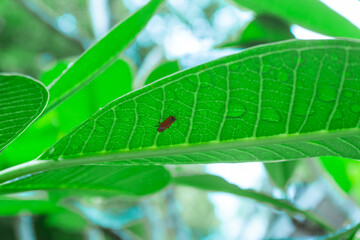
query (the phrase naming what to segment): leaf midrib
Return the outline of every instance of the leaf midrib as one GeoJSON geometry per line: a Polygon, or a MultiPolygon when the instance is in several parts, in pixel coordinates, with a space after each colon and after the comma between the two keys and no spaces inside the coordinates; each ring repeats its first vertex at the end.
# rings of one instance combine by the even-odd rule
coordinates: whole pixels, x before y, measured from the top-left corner
{"type": "MultiPolygon", "coordinates": [[[[276,144],[284,144],[288,143],[324,140],[357,135],[360,135],[360,128],[352,128],[350,129],[345,129],[337,131],[328,131],[324,130],[310,133],[283,134],[269,137],[257,137],[245,138],[237,140],[217,141],[217,140],[206,143],[194,144],[181,144],[169,147],[152,147],[139,149],[121,150],[115,152],[97,153],[93,155],[80,154],[75,156],[64,157],[61,162],[66,161],[66,166],[92,163],[96,163],[110,161],[117,161],[144,158],[168,156],[185,154],[209,152],[212,151],[225,151],[231,149],[238,149],[248,147],[266,146],[276,144]]],[[[41,155],[37,160],[48,160],[46,159],[40,159],[41,155]]]]}

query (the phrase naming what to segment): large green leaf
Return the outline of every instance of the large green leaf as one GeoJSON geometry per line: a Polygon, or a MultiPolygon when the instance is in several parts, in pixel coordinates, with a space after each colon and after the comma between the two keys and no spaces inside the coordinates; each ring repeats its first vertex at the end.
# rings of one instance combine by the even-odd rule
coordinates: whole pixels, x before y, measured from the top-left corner
{"type": "MultiPolygon", "coordinates": [[[[0,156],[0,167],[4,168],[16,165],[36,158],[43,152],[76,126],[88,118],[100,108],[109,102],[131,91],[131,86],[134,75],[131,62],[126,59],[117,59],[112,65],[90,83],[61,105],[54,111],[41,118],[29,127],[29,129],[4,150],[0,156]]],[[[61,61],[50,68],[48,71],[44,72],[40,80],[45,84],[50,82],[62,73],[68,64],[66,61],[61,61]]]]}
{"type": "Polygon", "coordinates": [[[93,163],[116,160],[120,163],[133,164],[205,163],[218,162],[233,162],[291,160],[320,156],[339,156],[356,159],[360,159],[359,145],[360,101],[360,42],[348,40],[294,40],[281,43],[260,46],[169,76],[128,94],[112,102],[76,128],[38,158],[44,160],[55,160],[48,163],[39,160],[0,173],[0,179],[4,180],[34,171],[41,171],[48,168],[93,163]],[[178,118],[170,128],[160,133],[156,126],[160,118],[162,122],[170,116],[178,118]]]}
{"type": "Polygon", "coordinates": [[[314,31],[327,35],[337,37],[341,37],[360,38],[360,30],[345,18],[328,7],[322,2],[318,0],[302,0],[304,1],[290,0],[285,1],[281,0],[260,0],[256,1],[248,0],[232,0],[239,5],[252,10],[258,14],[270,14],[282,18],[291,24],[294,23],[314,31]]]}
{"type": "Polygon", "coordinates": [[[248,198],[275,208],[286,211],[292,215],[300,214],[311,220],[316,223],[320,226],[327,230],[332,231],[332,227],[324,220],[307,211],[302,210],[298,208],[286,200],[273,198],[273,197],[248,189],[242,189],[235,185],[228,182],[222,178],[217,176],[211,175],[194,175],[190,176],[185,176],[173,178],[173,182],[176,184],[184,185],[193,187],[209,191],[224,192],[234,194],[239,196],[248,198]]]}
{"type": "Polygon", "coordinates": [[[85,85],[92,81],[96,76],[100,74],[116,60],[120,53],[124,51],[129,46],[153,15],[163,0],[151,0],[150,2],[124,21],[115,27],[103,38],[88,50],[58,78],[47,87],[50,89],[50,103],[46,110],[49,111],[67,99],[85,85]]]}
{"type": "Polygon", "coordinates": [[[48,101],[48,92],[42,83],[32,78],[18,75],[2,75],[0,77],[0,152],[26,129],[43,111],[48,101]]]}
{"type": "Polygon", "coordinates": [[[319,156],[334,155],[360,159],[359,145],[360,89],[360,42],[339,40],[299,41],[298,40],[256,48],[178,73],[125,96],[109,104],[62,139],[39,158],[67,161],[80,158],[84,161],[97,162],[108,160],[122,160],[127,163],[199,163],[294,159],[319,156]],[[161,133],[157,132],[155,126],[159,119],[165,120],[169,116],[175,116],[177,120],[172,127],[161,133]]]}
{"type": "Polygon", "coordinates": [[[159,166],[142,166],[122,167],[100,166],[77,166],[58,170],[54,170],[37,174],[12,182],[6,184],[0,185],[0,193],[4,193],[21,192],[35,190],[64,190],[73,191],[77,193],[101,192],[103,194],[113,194],[122,195],[139,196],[155,192],[166,186],[170,180],[169,172],[163,167],[159,166]]]}

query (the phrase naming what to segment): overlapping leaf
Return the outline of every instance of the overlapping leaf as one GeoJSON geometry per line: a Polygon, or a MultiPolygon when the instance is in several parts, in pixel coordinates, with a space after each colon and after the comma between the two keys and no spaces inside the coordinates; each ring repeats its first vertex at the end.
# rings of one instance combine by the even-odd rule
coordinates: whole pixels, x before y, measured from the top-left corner
{"type": "Polygon", "coordinates": [[[100,192],[104,195],[109,194],[139,196],[155,192],[166,186],[170,180],[170,176],[167,170],[160,166],[146,166],[142,167],[138,166],[130,167],[91,166],[90,166],[80,166],[50,171],[33,175],[7,184],[0,185],[0,193],[4,193],[21,192],[35,190],[59,190],[76,191],[76,193],[82,193],[100,192]]]}
{"type": "Polygon", "coordinates": [[[17,137],[41,114],[47,103],[48,99],[48,93],[43,84],[31,78],[18,75],[0,75],[0,152],[17,137]]]}
{"type": "Polygon", "coordinates": [[[120,53],[126,49],[136,37],[153,15],[163,0],[151,0],[150,2],[123,22],[112,29],[107,35],[88,50],[55,81],[49,85],[51,95],[50,96],[50,103],[46,110],[49,111],[64,101],[104,71],[108,67],[114,63],[120,53]]]}

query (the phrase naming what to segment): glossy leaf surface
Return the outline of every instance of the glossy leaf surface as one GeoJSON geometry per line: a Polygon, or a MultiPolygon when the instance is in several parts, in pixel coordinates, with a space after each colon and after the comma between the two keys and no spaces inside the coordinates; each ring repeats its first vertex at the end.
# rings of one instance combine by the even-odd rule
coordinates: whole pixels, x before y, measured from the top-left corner
{"type": "Polygon", "coordinates": [[[44,85],[33,79],[28,77],[17,75],[0,75],[0,152],[17,137],[43,112],[48,100],[48,93],[44,85]]]}
{"type": "Polygon", "coordinates": [[[324,40],[304,41],[295,40],[257,47],[170,76],[131,93],[109,104],[71,132],[41,156],[40,159],[68,160],[73,159],[75,164],[101,162],[111,160],[117,160],[126,163],[197,163],[289,160],[320,156],[338,156],[356,159],[360,159],[359,143],[360,105],[360,45],[359,41],[343,40],[324,40]],[[170,116],[175,116],[178,120],[162,134],[155,129],[159,119],[164,120],[170,116]]]}

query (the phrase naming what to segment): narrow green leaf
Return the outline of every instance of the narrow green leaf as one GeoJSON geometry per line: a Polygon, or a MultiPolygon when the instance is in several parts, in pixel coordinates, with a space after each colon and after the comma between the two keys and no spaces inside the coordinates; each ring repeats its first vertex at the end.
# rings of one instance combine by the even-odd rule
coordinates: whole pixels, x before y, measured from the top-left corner
{"type": "Polygon", "coordinates": [[[48,92],[42,83],[29,77],[18,75],[7,75],[1,74],[0,77],[0,152],[25,130],[43,111],[48,101],[48,92]]]}
{"type": "Polygon", "coordinates": [[[261,44],[270,43],[279,41],[284,40],[293,39],[294,37],[290,31],[290,25],[283,21],[283,20],[273,16],[267,15],[259,15],[252,21],[243,29],[242,28],[237,40],[228,41],[217,47],[238,47],[245,48],[261,44]]]}
{"type": "Polygon", "coordinates": [[[158,191],[166,186],[170,180],[169,172],[163,167],[159,166],[144,166],[122,167],[100,166],[78,166],[45,172],[37,174],[12,182],[6,184],[0,185],[0,193],[5,193],[20,192],[36,190],[63,190],[74,191],[78,194],[83,192],[88,194],[92,192],[99,192],[102,194],[111,194],[136,196],[140,196],[158,191]]]}
{"type": "Polygon", "coordinates": [[[360,42],[347,40],[321,40],[305,41],[295,40],[258,47],[172,75],[116,100],[102,109],[62,139],[40,157],[41,160],[53,159],[68,165],[116,160],[129,164],[144,163],[197,163],[289,160],[320,156],[339,156],[356,159],[360,159],[359,147],[360,101],[360,42]],[[170,128],[160,133],[156,126],[160,117],[162,122],[170,116],[178,118],[170,128]]]}
{"type": "Polygon", "coordinates": [[[354,239],[356,233],[360,228],[360,224],[351,224],[344,228],[334,234],[331,234],[326,236],[320,239],[333,240],[350,240],[354,239]]]}
{"type": "Polygon", "coordinates": [[[316,0],[305,0],[301,1],[293,0],[289,0],[285,1],[281,0],[260,0],[256,1],[248,0],[232,0],[239,5],[252,10],[258,14],[267,14],[276,16],[282,18],[291,24],[297,24],[316,32],[335,37],[339,37],[360,38],[360,29],[355,26],[345,18],[328,7],[323,2],[316,0]]]}
{"type": "Polygon", "coordinates": [[[285,191],[287,187],[287,184],[291,177],[296,167],[299,162],[297,161],[287,161],[285,162],[278,162],[264,163],[264,165],[269,176],[274,183],[274,184],[280,188],[285,191]]]}
{"type": "Polygon", "coordinates": [[[163,77],[167,76],[176,72],[180,70],[180,65],[178,61],[170,61],[162,63],[153,70],[146,79],[144,85],[150,84],[151,83],[163,77]]]}
{"type": "Polygon", "coordinates": [[[292,215],[300,214],[304,216],[310,220],[314,222],[323,228],[329,231],[333,231],[332,227],[328,225],[325,220],[321,219],[310,212],[299,209],[288,201],[281,199],[276,199],[272,197],[252,190],[246,189],[242,189],[235,185],[228,182],[222,178],[217,176],[211,175],[193,175],[189,176],[176,177],[172,179],[175,184],[185,185],[209,191],[224,192],[233,194],[251,199],[264,204],[268,205],[277,209],[286,211],[292,215]]]}
{"type": "Polygon", "coordinates": [[[83,88],[60,106],[56,110],[59,123],[59,129],[62,134],[67,133],[79,124],[84,121],[106,104],[126,94],[132,90],[133,70],[127,60],[121,59],[117,59],[114,63],[107,68],[103,73],[98,76],[89,84],[83,88]]]}
{"type": "Polygon", "coordinates": [[[53,83],[48,86],[50,90],[50,103],[45,112],[47,112],[63,102],[80,89],[94,79],[97,75],[101,73],[116,60],[120,53],[124,51],[129,46],[153,15],[163,1],[164,0],[151,0],[150,2],[131,16],[115,27],[103,38],[88,50],[58,78],[53,83]]]}

